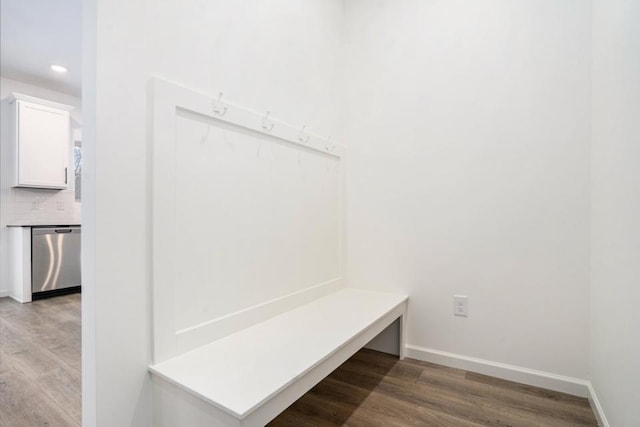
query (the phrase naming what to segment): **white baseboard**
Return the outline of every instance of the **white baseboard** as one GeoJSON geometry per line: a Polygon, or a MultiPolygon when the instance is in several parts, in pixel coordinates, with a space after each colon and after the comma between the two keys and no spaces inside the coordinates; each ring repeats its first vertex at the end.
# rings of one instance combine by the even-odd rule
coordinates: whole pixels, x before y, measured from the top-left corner
{"type": "Polygon", "coordinates": [[[590,397],[590,385],[589,381],[516,366],[487,360],[470,357],[412,345],[406,345],[406,352],[407,357],[482,374],[521,383],[582,397],[590,397]]]}
{"type": "Polygon", "coordinates": [[[0,298],[4,297],[8,297],[9,295],[9,290],[0,290],[0,298]]]}
{"type": "Polygon", "coordinates": [[[590,405],[593,411],[599,426],[602,427],[611,427],[606,417],[602,407],[598,399],[593,385],[590,382],[588,385],[589,396],[588,397],[590,405]]]}

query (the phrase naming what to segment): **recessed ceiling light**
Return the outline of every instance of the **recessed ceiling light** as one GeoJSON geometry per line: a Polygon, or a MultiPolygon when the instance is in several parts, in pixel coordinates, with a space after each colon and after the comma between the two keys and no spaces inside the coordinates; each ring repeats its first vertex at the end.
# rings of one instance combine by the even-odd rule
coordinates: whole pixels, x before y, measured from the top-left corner
{"type": "Polygon", "coordinates": [[[61,65],[53,64],[50,66],[51,70],[52,70],[59,73],[64,73],[68,71],[66,67],[65,67],[61,65]]]}

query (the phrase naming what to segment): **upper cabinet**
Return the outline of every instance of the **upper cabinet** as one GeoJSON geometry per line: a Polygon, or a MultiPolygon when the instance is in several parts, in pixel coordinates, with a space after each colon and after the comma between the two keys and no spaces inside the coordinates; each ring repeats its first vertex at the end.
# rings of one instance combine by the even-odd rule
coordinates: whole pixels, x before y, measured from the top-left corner
{"type": "Polygon", "coordinates": [[[70,112],[73,107],[15,93],[10,98],[11,109],[13,116],[12,125],[15,155],[14,187],[22,187],[60,189],[66,189],[73,178],[73,171],[70,166],[71,149],[70,118],[70,112]]]}

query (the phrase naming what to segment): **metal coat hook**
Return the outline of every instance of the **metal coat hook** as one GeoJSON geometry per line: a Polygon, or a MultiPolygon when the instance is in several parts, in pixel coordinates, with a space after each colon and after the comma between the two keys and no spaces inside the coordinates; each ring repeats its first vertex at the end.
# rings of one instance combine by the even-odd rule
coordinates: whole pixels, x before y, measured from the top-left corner
{"type": "Polygon", "coordinates": [[[298,140],[303,143],[308,143],[310,139],[310,135],[306,134],[305,133],[306,125],[303,125],[297,137],[298,140]]]}
{"type": "Polygon", "coordinates": [[[213,101],[213,111],[217,114],[223,116],[225,115],[228,109],[228,107],[222,102],[222,98],[223,94],[221,91],[217,99],[213,101]]]}
{"type": "Polygon", "coordinates": [[[268,131],[272,131],[275,125],[273,121],[269,121],[270,112],[267,112],[262,121],[262,128],[268,131]]]}

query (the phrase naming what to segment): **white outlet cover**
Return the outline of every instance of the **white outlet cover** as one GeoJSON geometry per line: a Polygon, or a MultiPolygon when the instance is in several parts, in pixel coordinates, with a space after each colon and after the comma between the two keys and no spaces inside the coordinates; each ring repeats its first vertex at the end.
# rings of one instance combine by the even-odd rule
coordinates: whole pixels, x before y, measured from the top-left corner
{"type": "Polygon", "coordinates": [[[459,316],[468,317],[468,297],[463,295],[454,295],[454,315],[459,316]]]}

